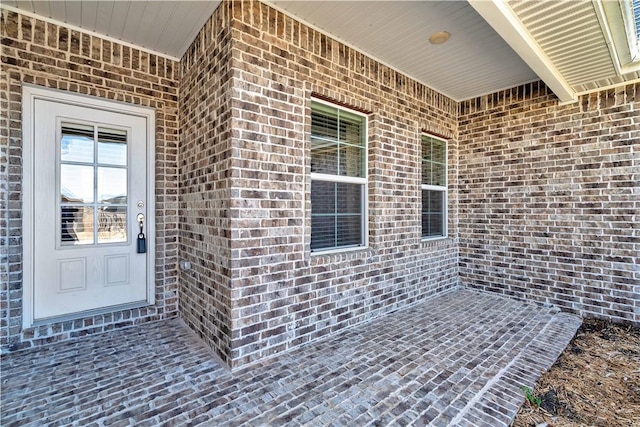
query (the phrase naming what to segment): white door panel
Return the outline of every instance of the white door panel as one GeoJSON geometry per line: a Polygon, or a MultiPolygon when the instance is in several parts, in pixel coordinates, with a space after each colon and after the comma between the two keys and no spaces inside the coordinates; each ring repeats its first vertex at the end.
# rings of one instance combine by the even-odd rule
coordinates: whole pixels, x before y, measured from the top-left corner
{"type": "MultiPolygon", "coordinates": [[[[35,321],[120,305],[146,301],[148,297],[147,276],[147,255],[136,252],[139,227],[135,216],[142,212],[148,219],[147,202],[147,159],[146,155],[147,123],[144,117],[103,110],[45,99],[35,99],[33,113],[33,195],[33,320],[35,321]]],[[[149,240],[146,220],[143,232],[149,240]]]]}

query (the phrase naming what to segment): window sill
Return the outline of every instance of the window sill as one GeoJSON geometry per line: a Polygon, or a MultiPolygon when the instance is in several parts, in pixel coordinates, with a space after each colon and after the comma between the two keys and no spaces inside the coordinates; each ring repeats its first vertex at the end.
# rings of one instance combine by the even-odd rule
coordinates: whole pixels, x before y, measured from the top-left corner
{"type": "Polygon", "coordinates": [[[432,237],[422,238],[421,240],[421,244],[423,247],[427,246],[431,246],[442,245],[453,241],[453,238],[452,238],[448,236],[439,236],[437,237],[432,237]]]}
{"type": "Polygon", "coordinates": [[[439,236],[425,237],[421,237],[421,241],[425,242],[426,241],[442,240],[450,238],[446,235],[443,236],[439,236]]]}
{"type": "Polygon", "coordinates": [[[310,253],[312,257],[318,257],[327,255],[331,255],[355,252],[367,250],[370,248],[367,246],[350,246],[348,247],[340,248],[323,250],[313,251],[310,253]]]}

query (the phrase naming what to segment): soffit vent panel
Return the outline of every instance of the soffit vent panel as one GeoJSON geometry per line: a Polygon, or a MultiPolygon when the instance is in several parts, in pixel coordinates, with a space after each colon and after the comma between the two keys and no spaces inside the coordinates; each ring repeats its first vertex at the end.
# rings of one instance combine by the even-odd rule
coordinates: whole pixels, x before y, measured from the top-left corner
{"type": "Polygon", "coordinates": [[[640,71],[636,71],[634,72],[627,73],[621,76],[617,76],[603,79],[582,84],[576,85],[575,90],[580,93],[595,91],[601,88],[605,88],[620,85],[626,82],[636,81],[640,80],[640,71]]]}
{"type": "Polygon", "coordinates": [[[527,30],[570,85],[579,93],[578,87],[586,83],[616,77],[616,71],[594,7],[591,2],[579,1],[565,1],[535,2],[524,0],[512,0],[508,3],[527,30]]]}

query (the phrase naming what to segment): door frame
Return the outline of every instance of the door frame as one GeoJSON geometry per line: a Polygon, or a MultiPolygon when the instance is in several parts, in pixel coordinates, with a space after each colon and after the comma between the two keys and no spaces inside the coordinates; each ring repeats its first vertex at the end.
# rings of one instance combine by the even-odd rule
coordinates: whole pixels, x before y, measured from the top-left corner
{"type": "Polygon", "coordinates": [[[81,318],[97,314],[114,312],[120,309],[128,309],[155,304],[155,182],[155,109],[111,100],[28,84],[23,84],[22,99],[22,147],[23,151],[22,186],[23,190],[22,207],[22,224],[23,242],[22,246],[23,266],[22,297],[22,325],[24,329],[43,324],[48,324],[58,321],[81,318]],[[34,274],[35,270],[34,259],[35,240],[34,203],[35,191],[34,187],[35,135],[36,126],[35,109],[35,100],[43,100],[102,110],[145,118],[146,124],[146,164],[147,168],[146,189],[146,203],[148,215],[145,224],[147,235],[147,250],[145,255],[147,266],[146,277],[147,301],[141,304],[132,304],[82,312],[68,316],[34,322],[34,295],[35,289],[34,274]]]}

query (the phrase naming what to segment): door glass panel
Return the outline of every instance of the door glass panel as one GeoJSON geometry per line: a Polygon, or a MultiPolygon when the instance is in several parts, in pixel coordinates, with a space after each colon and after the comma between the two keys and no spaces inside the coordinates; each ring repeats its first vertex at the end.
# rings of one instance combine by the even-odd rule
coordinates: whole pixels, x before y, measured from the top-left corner
{"type": "Polygon", "coordinates": [[[103,206],[98,211],[98,243],[108,243],[127,242],[127,206],[103,206]]]}
{"type": "Polygon", "coordinates": [[[98,131],[98,164],[104,164],[126,166],[127,164],[127,132],[122,130],[106,129],[100,128],[98,131]]]}
{"type": "Polygon", "coordinates": [[[94,130],[93,126],[67,123],[62,123],[62,137],[60,147],[60,157],[61,161],[66,162],[93,163],[94,159],[94,130]]]}
{"type": "Polygon", "coordinates": [[[61,203],[94,203],[94,166],[60,164],[60,181],[61,203]]]}
{"type": "Polygon", "coordinates": [[[65,246],[128,242],[127,222],[128,218],[128,164],[127,131],[101,127],[89,125],[62,122],[59,160],[60,216],[60,245],[65,246]]]}
{"type": "Polygon", "coordinates": [[[94,243],[94,211],[93,207],[70,205],[61,205],[61,246],[85,245],[94,243]]]}
{"type": "Polygon", "coordinates": [[[98,193],[98,203],[105,204],[127,204],[127,170],[123,168],[98,167],[98,183],[97,187],[98,193]]]}

